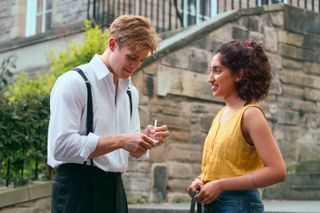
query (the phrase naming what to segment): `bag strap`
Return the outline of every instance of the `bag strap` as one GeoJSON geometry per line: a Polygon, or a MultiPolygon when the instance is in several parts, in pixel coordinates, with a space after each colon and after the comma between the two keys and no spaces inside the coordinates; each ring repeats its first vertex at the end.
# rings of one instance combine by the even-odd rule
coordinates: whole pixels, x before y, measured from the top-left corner
{"type": "Polygon", "coordinates": [[[197,195],[199,192],[199,190],[194,190],[196,191],[193,191],[191,198],[192,198],[191,200],[190,209],[190,213],[196,213],[195,208],[196,204],[197,206],[197,213],[201,213],[202,211],[201,212],[202,207],[201,203],[198,203],[197,200],[197,195]]]}
{"type": "Polygon", "coordinates": [[[192,192],[191,200],[190,209],[190,213],[195,213],[195,209],[196,199],[197,191],[196,190],[192,192]]]}

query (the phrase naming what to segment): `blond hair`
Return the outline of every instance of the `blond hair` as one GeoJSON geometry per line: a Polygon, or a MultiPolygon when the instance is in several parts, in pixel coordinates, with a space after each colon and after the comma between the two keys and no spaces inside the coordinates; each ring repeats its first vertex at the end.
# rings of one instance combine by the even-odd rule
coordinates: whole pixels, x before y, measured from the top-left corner
{"type": "Polygon", "coordinates": [[[152,23],[149,19],[143,16],[133,15],[122,15],[115,19],[112,23],[109,29],[110,33],[110,36],[115,37],[116,41],[120,47],[127,46],[130,48],[143,48],[150,49],[151,53],[155,52],[158,47],[160,40],[152,23]]]}

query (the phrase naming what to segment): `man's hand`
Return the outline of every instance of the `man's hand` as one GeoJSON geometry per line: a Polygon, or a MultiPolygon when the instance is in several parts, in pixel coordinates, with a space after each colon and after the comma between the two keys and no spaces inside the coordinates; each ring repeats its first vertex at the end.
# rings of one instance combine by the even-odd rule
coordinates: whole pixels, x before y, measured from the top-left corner
{"type": "Polygon", "coordinates": [[[100,137],[97,145],[95,150],[91,153],[88,159],[91,159],[111,152],[117,149],[121,148],[129,152],[131,156],[137,158],[146,153],[148,149],[152,149],[156,146],[157,140],[156,140],[149,136],[143,133],[129,133],[125,134],[122,134],[110,136],[104,136],[100,137]]]}
{"type": "Polygon", "coordinates": [[[122,141],[124,142],[122,148],[129,152],[131,156],[135,157],[139,157],[147,152],[148,149],[150,149],[154,148],[157,141],[151,137],[147,136],[146,134],[140,133],[130,133],[126,134],[123,134],[122,137],[123,137],[122,141]]]}
{"type": "Polygon", "coordinates": [[[168,126],[164,125],[157,127],[155,127],[151,125],[148,125],[146,129],[144,131],[145,135],[146,135],[152,138],[157,141],[156,142],[155,145],[158,146],[164,143],[168,136],[169,136],[169,132],[167,127],[168,126]]]}

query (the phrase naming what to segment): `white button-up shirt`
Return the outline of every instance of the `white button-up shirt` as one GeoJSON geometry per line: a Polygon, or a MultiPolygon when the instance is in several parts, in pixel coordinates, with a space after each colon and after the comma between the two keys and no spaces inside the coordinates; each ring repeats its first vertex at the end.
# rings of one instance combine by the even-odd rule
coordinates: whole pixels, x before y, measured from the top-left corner
{"type": "MultiPolygon", "coordinates": [[[[69,71],[60,76],[55,83],[50,96],[50,118],[48,134],[48,164],[54,168],[63,163],[75,163],[82,164],[96,148],[100,136],[108,136],[123,133],[136,132],[140,132],[140,122],[138,110],[138,91],[131,83],[130,79],[126,80],[122,79],[119,80],[117,97],[113,80],[113,75],[102,61],[99,55],[95,55],[89,63],[78,67],[83,70],[91,85],[93,104],[93,132],[86,135],[87,105],[87,90],[84,79],[75,71],[69,71]],[[130,118],[130,103],[129,98],[126,92],[129,84],[132,95],[132,118],[130,118]]],[[[129,154],[126,150],[118,149],[111,152],[93,159],[95,166],[105,171],[120,172],[124,172],[128,165],[129,154]]]]}

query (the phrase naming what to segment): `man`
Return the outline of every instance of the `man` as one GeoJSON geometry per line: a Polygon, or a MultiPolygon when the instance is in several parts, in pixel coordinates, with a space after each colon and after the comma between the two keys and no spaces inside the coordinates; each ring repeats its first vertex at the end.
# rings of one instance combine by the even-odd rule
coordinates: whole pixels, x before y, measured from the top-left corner
{"type": "Polygon", "coordinates": [[[53,167],[57,167],[57,173],[53,187],[52,196],[52,212],[74,213],[123,212],[128,212],[126,197],[120,173],[124,173],[128,165],[128,158],[147,158],[149,150],[163,143],[169,134],[167,126],[154,127],[150,125],[141,134],[138,107],[138,92],[131,82],[130,76],[137,70],[150,53],[154,52],[158,47],[159,39],[152,24],[146,17],[126,15],[117,18],[110,26],[110,34],[108,42],[108,47],[102,55],[95,55],[89,63],[77,67],[85,74],[90,84],[88,89],[85,81],[78,71],[69,71],[58,78],[51,92],[50,105],[51,110],[48,137],[48,164],[53,167]],[[92,93],[92,105],[93,117],[91,118],[89,109],[91,105],[88,101],[90,95],[89,88],[92,93]],[[87,119],[92,119],[92,130],[88,129],[91,125],[87,119]],[[132,95],[127,95],[128,89],[132,95]]]}

